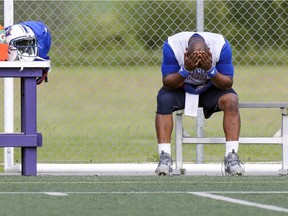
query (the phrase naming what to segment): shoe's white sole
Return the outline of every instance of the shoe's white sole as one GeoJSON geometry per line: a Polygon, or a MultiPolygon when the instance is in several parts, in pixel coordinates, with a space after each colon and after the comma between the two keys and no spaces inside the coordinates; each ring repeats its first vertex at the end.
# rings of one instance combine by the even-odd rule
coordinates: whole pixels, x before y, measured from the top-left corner
{"type": "Polygon", "coordinates": [[[226,176],[243,176],[244,174],[244,172],[229,172],[231,173],[226,173],[226,176]]]}
{"type": "Polygon", "coordinates": [[[162,167],[157,167],[155,171],[156,174],[160,176],[161,176],[171,175],[171,171],[170,173],[168,168],[167,170],[167,167],[160,168],[162,167]]]}
{"type": "Polygon", "coordinates": [[[160,176],[163,176],[170,175],[168,170],[156,170],[155,173],[160,176]]]}

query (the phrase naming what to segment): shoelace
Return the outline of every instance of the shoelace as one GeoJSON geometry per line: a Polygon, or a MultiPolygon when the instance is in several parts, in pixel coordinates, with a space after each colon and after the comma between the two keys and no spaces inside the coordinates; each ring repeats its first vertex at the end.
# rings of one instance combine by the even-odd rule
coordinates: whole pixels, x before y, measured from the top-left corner
{"type": "Polygon", "coordinates": [[[171,168],[173,164],[173,161],[170,155],[164,152],[161,152],[160,156],[159,165],[165,164],[163,165],[169,165],[169,161],[171,164],[171,168]]]}

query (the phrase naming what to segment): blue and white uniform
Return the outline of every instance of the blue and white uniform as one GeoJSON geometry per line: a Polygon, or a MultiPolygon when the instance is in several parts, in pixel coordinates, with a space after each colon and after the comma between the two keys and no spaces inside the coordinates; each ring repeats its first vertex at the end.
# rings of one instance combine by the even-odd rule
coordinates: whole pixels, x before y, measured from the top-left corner
{"type": "MultiPolygon", "coordinates": [[[[184,66],[184,53],[188,46],[188,42],[191,36],[195,34],[200,35],[204,39],[212,54],[212,65],[216,68],[218,72],[228,76],[233,77],[234,75],[234,67],[232,63],[232,51],[229,42],[220,34],[213,33],[207,32],[182,32],[169,37],[164,43],[163,50],[163,58],[161,70],[162,70],[162,76],[164,77],[169,74],[173,73],[178,72],[181,66],[184,66]]],[[[193,94],[199,94],[203,92],[212,85],[213,85],[210,79],[207,75],[207,72],[200,68],[196,68],[188,77],[185,81],[183,86],[186,91],[193,94]]]]}

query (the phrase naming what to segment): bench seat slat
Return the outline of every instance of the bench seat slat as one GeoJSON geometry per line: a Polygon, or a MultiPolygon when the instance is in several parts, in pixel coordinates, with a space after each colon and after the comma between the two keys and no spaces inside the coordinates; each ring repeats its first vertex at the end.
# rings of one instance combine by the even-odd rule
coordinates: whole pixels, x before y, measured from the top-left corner
{"type": "MultiPolygon", "coordinates": [[[[239,143],[248,144],[281,144],[283,140],[282,137],[240,137],[239,139],[239,143]]],[[[197,137],[183,137],[182,139],[182,143],[189,144],[216,144],[220,143],[224,144],[226,142],[224,137],[197,137]]]]}
{"type": "Polygon", "coordinates": [[[240,102],[239,104],[239,108],[288,108],[288,103],[286,102],[240,102]]]}

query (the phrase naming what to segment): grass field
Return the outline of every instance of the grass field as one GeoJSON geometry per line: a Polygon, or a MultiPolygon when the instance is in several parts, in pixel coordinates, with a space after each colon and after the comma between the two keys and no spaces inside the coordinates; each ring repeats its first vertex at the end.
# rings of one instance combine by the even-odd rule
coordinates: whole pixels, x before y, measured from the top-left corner
{"type": "Polygon", "coordinates": [[[245,215],[262,216],[279,216],[288,214],[288,205],[287,201],[288,195],[288,179],[284,177],[211,177],[175,176],[167,177],[145,176],[44,176],[33,177],[12,176],[0,176],[0,203],[1,215],[18,216],[29,216],[33,215],[50,216],[58,215],[65,216],[71,215],[78,216],[90,215],[103,216],[151,216],[157,215],[176,216],[174,215],[183,216],[189,215],[196,216],[241,216],[245,215]]]}
{"type": "MultiPolygon", "coordinates": [[[[41,176],[33,177],[0,175],[0,203],[1,215],[18,216],[39,215],[43,216],[94,215],[117,216],[121,215],[146,216],[163,215],[167,216],[182,215],[228,216],[232,215],[275,216],[288,215],[288,177],[273,176],[248,176],[238,177],[208,176],[174,176],[168,177],[146,176],[41,176]]],[[[134,162],[150,162],[155,160],[156,142],[154,129],[155,97],[161,83],[158,68],[110,70],[91,68],[84,70],[55,68],[50,76],[49,83],[38,87],[38,131],[42,132],[44,140],[43,147],[39,149],[39,162],[71,163],[134,162]]],[[[285,101],[288,91],[285,80],[287,68],[277,68],[273,70],[252,67],[240,69],[235,78],[235,88],[239,94],[241,101],[285,101]]],[[[242,133],[246,135],[273,135],[280,127],[280,115],[278,111],[252,110],[242,112],[242,133]]],[[[245,162],[249,158],[267,161],[279,159],[279,148],[270,146],[242,146],[241,151],[241,159],[245,162]]],[[[222,135],[222,116],[220,112],[207,121],[205,133],[211,135],[222,135]]],[[[211,161],[222,161],[224,146],[220,146],[209,146],[205,151],[211,161]]],[[[186,161],[194,161],[195,151],[192,146],[184,146],[184,157],[186,161]]],[[[15,99],[15,127],[19,132],[19,94],[15,99]]],[[[184,118],[188,129],[194,120],[190,118],[184,118]]],[[[19,149],[16,149],[16,161],[20,158],[19,149]]],[[[16,82],[15,92],[19,92],[19,86],[16,82]]]]}
{"type": "MultiPolygon", "coordinates": [[[[54,67],[52,72],[49,76],[49,82],[38,86],[38,131],[43,134],[43,147],[38,150],[38,162],[61,163],[76,163],[151,162],[157,160],[157,145],[154,127],[154,119],[156,107],[156,94],[161,85],[161,76],[159,67],[128,68],[58,68],[54,67]]],[[[234,87],[239,94],[240,101],[287,101],[288,89],[286,83],[286,77],[287,67],[275,68],[254,67],[236,67],[234,87]]],[[[280,127],[280,115],[278,110],[241,110],[242,120],[242,129],[241,134],[248,136],[272,136],[280,127]]],[[[242,161],[278,161],[280,157],[280,147],[270,146],[261,147],[252,145],[240,147],[242,161]]],[[[205,134],[210,136],[223,135],[222,126],[222,113],[217,113],[207,120],[205,126],[205,134]]],[[[207,162],[221,161],[223,157],[224,145],[215,145],[205,148],[207,162]]],[[[19,81],[15,80],[15,131],[19,131],[19,81]]],[[[184,160],[193,162],[195,158],[195,146],[184,146],[184,160]]],[[[195,119],[185,118],[186,127],[191,134],[195,133],[194,126],[195,119]]],[[[19,161],[20,156],[19,149],[16,149],[15,161],[19,161]]]]}

